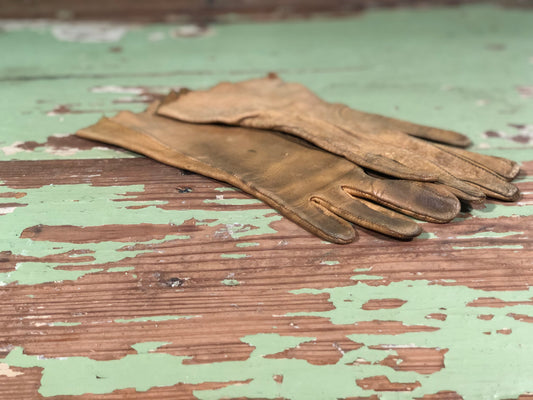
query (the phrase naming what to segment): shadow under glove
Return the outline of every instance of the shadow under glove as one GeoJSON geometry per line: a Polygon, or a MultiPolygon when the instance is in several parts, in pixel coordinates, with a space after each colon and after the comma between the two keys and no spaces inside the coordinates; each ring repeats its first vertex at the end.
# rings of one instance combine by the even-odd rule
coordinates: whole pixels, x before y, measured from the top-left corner
{"type": "MultiPolygon", "coordinates": [[[[304,228],[326,240],[338,243],[349,243],[357,237],[351,222],[384,234],[403,239],[409,239],[421,233],[419,225],[408,217],[391,210],[395,209],[405,214],[431,222],[447,222],[456,216],[460,208],[459,200],[441,185],[411,181],[374,178],[346,159],[313,147],[296,138],[275,132],[260,130],[212,125],[189,124],[154,115],[152,106],[147,112],[136,114],[124,111],[111,118],[103,118],[96,124],[80,130],[76,134],[82,137],[116,145],[145,155],[166,164],[196,172],[229,183],[258,198],[304,228]]],[[[175,95],[171,94],[166,101],[175,101],[175,95]]]]}
{"type": "Polygon", "coordinates": [[[344,157],[360,166],[391,176],[404,179],[444,183],[458,198],[469,201],[481,201],[487,196],[503,200],[513,201],[519,198],[519,190],[508,182],[518,174],[520,166],[511,160],[479,154],[441,144],[463,147],[471,143],[467,137],[456,132],[434,128],[355,110],[344,105],[325,102],[301,84],[287,83],[272,75],[267,77],[235,83],[221,83],[206,91],[182,91],[173,102],[166,103],[158,110],[159,114],[187,122],[200,123],[218,123],[273,130],[289,133],[307,140],[324,149],[344,157]]]}

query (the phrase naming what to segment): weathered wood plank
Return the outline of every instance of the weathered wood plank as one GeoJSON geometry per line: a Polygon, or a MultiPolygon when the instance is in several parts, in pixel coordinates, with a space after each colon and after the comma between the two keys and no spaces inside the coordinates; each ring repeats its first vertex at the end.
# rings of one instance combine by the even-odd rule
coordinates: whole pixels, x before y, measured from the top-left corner
{"type": "Polygon", "coordinates": [[[179,26],[168,24],[146,25],[1,22],[0,46],[10,56],[0,59],[3,118],[0,133],[0,399],[115,399],[120,398],[197,399],[413,399],[530,398],[533,321],[532,203],[533,185],[530,42],[530,12],[478,6],[474,7],[367,12],[356,18],[284,23],[212,25],[185,39],[179,26]],[[518,183],[524,197],[517,203],[488,202],[465,212],[449,225],[423,224],[426,233],[411,242],[398,242],[360,228],[358,241],[346,247],[324,243],[249,196],[227,185],[73,137],[72,132],[122,108],[137,111],[172,87],[205,88],[221,80],[255,76],[276,70],[286,79],[300,81],[328,99],[363,109],[466,132],[475,142],[474,150],[517,159],[524,167],[518,183]]]}
{"type": "MultiPolygon", "coordinates": [[[[15,0],[4,0],[0,13],[0,18],[54,18],[84,20],[116,20],[141,21],[148,22],[182,20],[200,23],[212,22],[218,18],[227,14],[245,16],[249,18],[274,19],[301,17],[307,17],[318,14],[348,15],[360,12],[369,7],[423,6],[428,4],[427,0],[335,0],[326,2],[319,0],[294,0],[286,1],[274,0],[222,1],[168,0],[159,0],[146,3],[133,0],[116,0],[112,2],[100,0],[85,2],[61,0],[50,0],[43,2],[33,0],[22,3],[15,0]]],[[[482,0],[432,0],[431,5],[454,5],[483,2],[482,0]]],[[[517,0],[500,0],[505,4],[527,5],[527,3],[517,0]]]]}
{"type": "MultiPolygon", "coordinates": [[[[37,354],[44,359],[62,357],[84,357],[103,362],[137,354],[131,346],[146,341],[147,331],[151,341],[164,343],[159,351],[182,359],[183,366],[236,362],[245,366],[255,349],[241,339],[259,334],[301,338],[305,343],[263,356],[273,360],[305,360],[310,366],[342,365],[344,355],[364,348],[376,355],[376,362],[359,357],[345,365],[378,365],[393,371],[430,375],[442,370],[449,348],[440,346],[389,347],[387,338],[374,344],[352,338],[411,336],[443,330],[447,318],[457,318],[456,302],[444,297],[436,308],[415,303],[416,291],[410,294],[395,289],[395,285],[455,297],[457,286],[473,288],[463,294],[469,323],[475,320],[480,334],[507,335],[528,322],[511,314],[506,323],[500,318],[516,308],[531,305],[530,294],[519,294],[530,287],[533,277],[531,238],[531,217],[520,218],[518,226],[512,217],[488,218],[471,217],[446,225],[425,224],[435,238],[399,242],[362,230],[358,243],[346,247],[322,243],[284,218],[272,224],[276,233],[232,238],[225,226],[215,223],[209,226],[190,221],[180,225],[142,223],[138,225],[124,224],[90,225],[102,210],[96,209],[79,225],[33,225],[12,232],[28,242],[50,242],[52,247],[72,243],[70,252],[34,258],[4,251],[2,273],[8,274],[23,263],[57,264],[56,269],[83,272],[75,281],[64,280],[59,287],[53,282],[28,285],[11,283],[3,287],[0,346],[7,357],[19,345],[27,355],[37,354]],[[355,324],[337,322],[325,316],[339,309],[339,304],[332,305],[330,296],[337,290],[353,287],[357,298],[344,298],[366,315],[355,324]],[[140,252],[114,261],[95,262],[90,244],[117,242],[117,253],[127,248],[140,252]],[[412,322],[393,319],[394,313],[407,307],[420,315],[412,322]],[[507,302],[499,298],[498,290],[507,298],[510,290],[517,290],[517,299],[507,302]],[[479,232],[502,233],[502,238],[484,237],[479,232]],[[400,296],[391,303],[389,292],[400,296]],[[487,310],[497,319],[485,319],[487,310]],[[515,233],[506,235],[511,226],[515,233]]],[[[128,194],[138,202],[165,201],[154,206],[168,211],[201,208],[218,212],[236,207],[204,201],[222,194],[236,200],[250,198],[241,192],[216,191],[224,184],[173,169],[144,158],[105,160],[17,161],[0,163],[0,179],[19,194],[46,187],[90,185],[82,194],[91,197],[91,188],[142,186],[142,191],[128,194]]],[[[401,383],[382,374],[357,380],[357,386],[365,390],[410,392],[422,384],[417,380],[401,383]]],[[[153,390],[150,396],[162,398],[188,397],[193,389],[202,390],[220,386],[220,382],[197,387],[183,384],[153,390]]],[[[250,208],[269,214],[273,211],[256,202],[236,208],[240,214],[250,208]]],[[[48,208],[55,209],[66,200],[49,197],[48,208]]],[[[100,398],[112,398],[132,392],[126,389],[100,398]]],[[[521,190],[530,193],[531,182],[523,182],[521,190]]],[[[525,164],[525,173],[531,176],[531,164],[525,164]]],[[[525,194],[522,201],[530,201],[531,194],[525,194]]]]}

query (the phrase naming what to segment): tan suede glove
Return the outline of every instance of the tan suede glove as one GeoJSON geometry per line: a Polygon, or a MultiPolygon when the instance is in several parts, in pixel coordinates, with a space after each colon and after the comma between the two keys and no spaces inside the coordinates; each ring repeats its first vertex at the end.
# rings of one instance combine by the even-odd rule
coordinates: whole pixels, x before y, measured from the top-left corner
{"type": "Polygon", "coordinates": [[[193,123],[220,123],[281,131],[301,137],[330,152],[341,155],[359,165],[388,175],[404,179],[439,182],[446,185],[455,195],[464,200],[479,201],[488,196],[503,200],[516,200],[519,196],[519,190],[507,181],[515,177],[519,171],[519,166],[514,162],[506,159],[478,154],[433,142],[439,142],[463,147],[471,143],[467,137],[458,133],[420,125],[355,110],[344,105],[325,102],[300,84],[283,82],[276,75],[237,83],[221,83],[206,91],[185,91],[173,101],[161,106],[158,112],[162,115],[193,123]]]}
{"type": "MultiPolygon", "coordinates": [[[[152,106],[147,112],[136,114],[124,111],[111,118],[102,118],[98,123],[78,131],[78,136],[119,146],[145,155],[161,162],[227,182],[257,197],[309,231],[329,241],[340,243],[349,243],[355,239],[356,234],[350,222],[397,238],[408,239],[420,234],[421,229],[414,221],[390,209],[427,221],[438,222],[447,222],[456,216],[460,208],[459,200],[442,185],[412,181],[375,178],[368,175],[360,168],[343,158],[316,148],[297,138],[269,131],[212,125],[189,124],[154,115],[152,106]]],[[[176,95],[169,95],[167,102],[175,101],[176,95]]]]}

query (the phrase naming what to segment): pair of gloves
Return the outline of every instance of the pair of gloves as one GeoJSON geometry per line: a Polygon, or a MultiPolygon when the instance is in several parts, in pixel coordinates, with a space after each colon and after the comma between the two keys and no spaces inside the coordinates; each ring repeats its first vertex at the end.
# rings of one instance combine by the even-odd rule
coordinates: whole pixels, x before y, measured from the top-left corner
{"type": "Polygon", "coordinates": [[[510,181],[519,173],[519,166],[511,160],[473,153],[462,149],[470,144],[469,138],[461,134],[358,111],[341,104],[327,103],[299,83],[285,83],[275,75],[236,83],[221,83],[208,90],[171,92],[163,101],[151,104],[146,111],[137,114],[124,111],[77,132],[78,136],[119,146],[173,166],[205,175],[231,184],[265,202],[296,223],[325,240],[341,244],[351,242],[357,237],[351,223],[400,239],[409,239],[421,233],[421,227],[408,216],[430,222],[445,223],[453,219],[460,211],[460,200],[478,202],[488,197],[509,201],[518,200],[519,191],[510,181]]]}

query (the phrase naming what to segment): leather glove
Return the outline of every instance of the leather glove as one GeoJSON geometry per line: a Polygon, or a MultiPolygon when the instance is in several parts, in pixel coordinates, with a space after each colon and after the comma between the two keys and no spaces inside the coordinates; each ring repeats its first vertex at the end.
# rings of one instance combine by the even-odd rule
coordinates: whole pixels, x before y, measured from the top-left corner
{"type": "Polygon", "coordinates": [[[470,201],[479,201],[488,196],[503,200],[516,200],[519,196],[519,190],[507,181],[515,177],[519,171],[519,166],[514,162],[506,159],[478,154],[448,146],[467,146],[470,142],[467,137],[458,133],[420,125],[355,110],[341,104],[334,104],[326,102],[300,84],[284,82],[276,76],[271,76],[235,83],[221,83],[208,90],[184,92],[173,101],[162,106],[158,112],[162,115],[193,123],[220,123],[281,131],[301,137],[328,151],[342,156],[363,167],[402,179],[438,182],[444,184],[459,198],[470,201]]]}
{"type": "MultiPolygon", "coordinates": [[[[153,114],[154,104],[146,112],[137,114],[124,111],[111,118],[103,118],[96,124],[80,130],[76,134],[82,137],[116,145],[145,155],[161,162],[208,176],[231,184],[255,196],[304,228],[326,240],[338,243],[349,243],[355,239],[356,234],[350,222],[384,234],[403,239],[409,239],[419,234],[422,229],[413,220],[392,210],[396,210],[408,215],[431,222],[446,222],[454,218],[460,210],[460,204],[457,198],[442,185],[404,180],[394,180],[371,177],[359,167],[343,158],[314,147],[297,138],[271,131],[213,125],[189,124],[158,116],[153,114]]],[[[176,95],[172,94],[167,97],[166,102],[174,102],[176,95]]]]}

